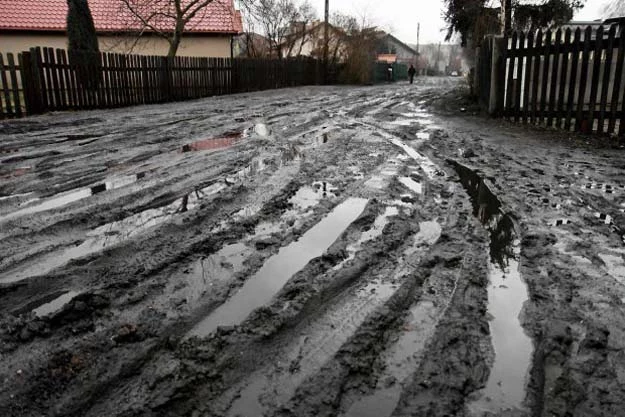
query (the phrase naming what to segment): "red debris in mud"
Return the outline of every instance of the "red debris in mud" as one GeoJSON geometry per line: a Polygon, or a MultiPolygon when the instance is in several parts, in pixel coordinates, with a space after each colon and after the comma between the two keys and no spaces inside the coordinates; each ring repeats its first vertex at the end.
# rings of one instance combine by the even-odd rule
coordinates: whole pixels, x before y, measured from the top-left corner
{"type": "Polygon", "coordinates": [[[182,153],[186,152],[206,150],[212,150],[226,148],[234,145],[243,138],[243,134],[240,132],[233,132],[220,137],[204,139],[199,141],[194,142],[190,144],[185,144],[182,148],[182,153]]]}

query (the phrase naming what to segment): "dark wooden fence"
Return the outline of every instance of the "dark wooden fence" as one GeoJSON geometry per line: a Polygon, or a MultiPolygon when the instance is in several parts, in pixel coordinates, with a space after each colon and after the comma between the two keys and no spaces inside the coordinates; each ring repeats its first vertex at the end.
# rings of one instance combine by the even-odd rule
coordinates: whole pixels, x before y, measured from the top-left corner
{"type": "Polygon", "coordinates": [[[503,95],[503,115],[517,122],[537,124],[588,133],[600,133],[625,135],[624,81],[625,35],[622,29],[615,25],[607,28],[602,27],[571,30],[517,32],[504,41],[504,63],[501,91],[503,95]]]}
{"type": "Polygon", "coordinates": [[[186,100],[210,96],[305,85],[322,84],[323,67],[320,61],[309,58],[286,59],[280,60],[191,57],[179,57],[145,56],[102,53],[70,60],[65,50],[48,48],[32,48],[18,55],[18,63],[12,54],[6,54],[6,61],[0,53],[0,119],[60,110],[74,110],[121,107],[125,106],[186,100]]]}
{"type": "Polygon", "coordinates": [[[492,72],[493,58],[494,39],[492,36],[484,38],[480,47],[477,51],[476,62],[476,73],[477,77],[474,81],[474,85],[475,93],[481,105],[487,108],[490,98],[490,91],[492,72]]]}
{"type": "Polygon", "coordinates": [[[25,114],[26,110],[23,94],[20,88],[21,74],[22,67],[17,63],[13,54],[9,53],[5,57],[0,53],[0,119],[7,117],[20,117],[25,114]]]}

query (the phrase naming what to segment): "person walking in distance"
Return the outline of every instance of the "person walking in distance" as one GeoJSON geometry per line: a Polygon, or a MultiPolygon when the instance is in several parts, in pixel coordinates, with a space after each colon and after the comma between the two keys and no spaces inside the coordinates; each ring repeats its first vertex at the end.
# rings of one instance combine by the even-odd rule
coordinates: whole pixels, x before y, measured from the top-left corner
{"type": "Polygon", "coordinates": [[[416,70],[413,64],[411,64],[409,69],[408,72],[410,80],[410,84],[412,84],[414,79],[415,73],[416,75],[416,70]]]}

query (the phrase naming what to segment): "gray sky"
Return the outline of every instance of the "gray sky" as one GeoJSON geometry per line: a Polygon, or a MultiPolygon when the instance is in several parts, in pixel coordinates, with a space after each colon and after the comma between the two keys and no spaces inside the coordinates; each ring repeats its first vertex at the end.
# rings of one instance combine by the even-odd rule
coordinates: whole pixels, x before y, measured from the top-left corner
{"type": "MultiPolygon", "coordinates": [[[[330,0],[330,12],[337,11],[360,17],[365,16],[369,22],[391,32],[402,41],[408,43],[416,43],[417,37],[417,22],[421,24],[420,33],[420,44],[442,42],[445,34],[445,24],[441,16],[443,5],[443,0],[387,0],[383,1],[375,0],[330,0]]],[[[586,0],[586,6],[575,16],[575,20],[593,20],[599,18],[599,8],[608,0],[586,0]]],[[[319,18],[323,18],[325,0],[309,0],[317,12],[319,18]]]]}

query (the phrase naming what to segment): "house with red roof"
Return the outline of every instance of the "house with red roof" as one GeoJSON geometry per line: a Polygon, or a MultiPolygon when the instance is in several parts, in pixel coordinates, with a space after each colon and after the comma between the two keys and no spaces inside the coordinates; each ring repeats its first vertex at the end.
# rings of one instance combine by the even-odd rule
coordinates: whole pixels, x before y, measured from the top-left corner
{"type": "MultiPolygon", "coordinates": [[[[67,30],[66,26],[67,0],[0,0],[0,53],[12,52],[16,54],[35,46],[67,49],[67,30]]],[[[157,35],[155,30],[167,31],[174,27],[174,19],[170,17],[160,17],[158,21],[152,22],[152,30],[146,29],[128,10],[121,0],[88,0],[102,52],[130,53],[148,55],[166,55],[169,47],[167,40],[157,35]]],[[[236,9],[232,0],[215,0],[199,12],[187,23],[177,55],[182,56],[230,57],[232,52],[232,38],[242,32],[242,18],[240,12],[236,9]]],[[[156,0],[165,3],[169,0],[156,0]]]]}

